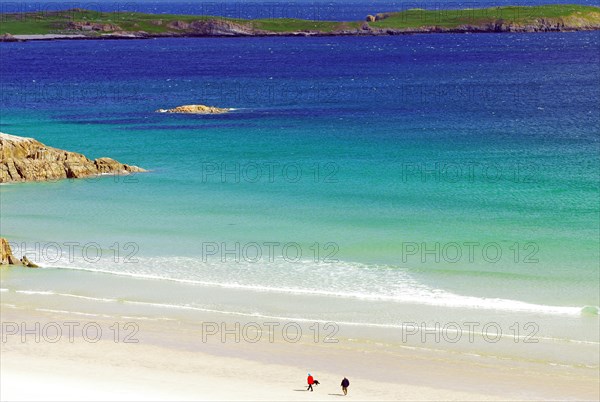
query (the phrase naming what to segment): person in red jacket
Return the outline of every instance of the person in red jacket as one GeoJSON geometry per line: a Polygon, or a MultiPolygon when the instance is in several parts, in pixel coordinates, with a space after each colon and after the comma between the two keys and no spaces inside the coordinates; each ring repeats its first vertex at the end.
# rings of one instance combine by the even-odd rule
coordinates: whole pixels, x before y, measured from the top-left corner
{"type": "Polygon", "coordinates": [[[307,390],[313,391],[314,378],[313,377],[309,372],[308,375],[307,380],[308,386],[307,390]]]}

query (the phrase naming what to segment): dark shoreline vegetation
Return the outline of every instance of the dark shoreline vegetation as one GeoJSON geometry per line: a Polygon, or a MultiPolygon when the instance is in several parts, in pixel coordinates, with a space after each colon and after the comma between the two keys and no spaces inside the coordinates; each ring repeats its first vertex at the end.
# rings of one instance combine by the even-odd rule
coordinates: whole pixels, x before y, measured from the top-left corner
{"type": "Polygon", "coordinates": [[[131,12],[100,12],[78,9],[59,11],[0,14],[0,41],[15,41],[33,39],[136,39],[166,37],[231,37],[254,36],[344,36],[359,35],[363,36],[426,33],[528,32],[547,32],[600,30],[600,7],[576,5],[546,5],[542,6],[511,6],[476,9],[441,10],[410,9],[405,11],[381,13],[367,16],[363,21],[322,21],[295,19],[259,19],[249,20],[210,16],[135,13],[131,12]],[[33,37],[28,35],[45,35],[33,37]]]}

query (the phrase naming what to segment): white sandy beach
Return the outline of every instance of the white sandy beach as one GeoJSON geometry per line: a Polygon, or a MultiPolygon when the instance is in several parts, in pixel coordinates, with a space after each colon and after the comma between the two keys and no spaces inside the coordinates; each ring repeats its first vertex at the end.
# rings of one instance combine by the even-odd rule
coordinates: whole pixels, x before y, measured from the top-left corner
{"type": "MultiPolygon", "coordinates": [[[[192,356],[155,349],[143,348],[136,359],[133,351],[123,351],[103,345],[96,348],[91,356],[36,357],[15,352],[7,352],[2,360],[2,400],[300,400],[336,400],[340,399],[339,375],[327,372],[318,373],[321,383],[312,394],[305,390],[302,368],[291,366],[259,363],[254,361],[196,353],[192,356]],[[119,358],[108,361],[111,353],[119,353],[119,358]],[[23,367],[25,361],[28,367],[23,367]]],[[[495,399],[483,394],[452,391],[399,383],[394,384],[358,379],[354,379],[347,398],[357,400],[487,400],[495,399]]]]}
{"type": "MultiPolygon", "coordinates": [[[[56,344],[43,337],[39,343],[29,334],[22,343],[20,335],[8,335],[1,344],[1,400],[338,400],[343,397],[339,384],[344,375],[351,380],[348,399],[355,400],[593,400],[598,399],[598,381],[594,379],[594,370],[553,367],[536,364],[518,364],[483,358],[466,359],[450,354],[436,354],[418,350],[383,350],[374,345],[357,348],[342,342],[336,345],[303,343],[261,342],[254,344],[216,341],[204,343],[194,329],[181,323],[136,321],[140,324],[139,343],[114,342],[109,337],[94,344],[76,336],[71,343],[65,335],[56,344]],[[311,393],[306,391],[305,378],[308,370],[322,383],[311,393]]],[[[2,312],[2,322],[26,323],[26,328],[34,328],[36,323],[95,322],[107,329],[112,319],[99,317],[91,319],[65,313],[33,311],[4,305],[2,312]]]]}

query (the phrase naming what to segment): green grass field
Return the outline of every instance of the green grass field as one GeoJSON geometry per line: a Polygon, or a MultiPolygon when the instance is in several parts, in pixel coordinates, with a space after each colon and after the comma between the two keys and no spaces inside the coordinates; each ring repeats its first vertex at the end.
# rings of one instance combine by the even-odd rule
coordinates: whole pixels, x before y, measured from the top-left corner
{"type": "MultiPolygon", "coordinates": [[[[181,21],[189,23],[208,19],[208,16],[186,15],[158,15],[138,13],[129,13],[121,12],[109,13],[81,10],[68,10],[59,12],[3,14],[1,20],[0,34],[8,33],[15,34],[29,34],[62,33],[69,30],[69,22],[86,22],[102,24],[111,24],[119,26],[123,31],[145,31],[151,33],[159,33],[176,31],[167,27],[170,22],[181,21]],[[160,20],[161,25],[157,25],[160,20]]],[[[228,19],[218,18],[224,20],[228,19]]]]}
{"type": "Polygon", "coordinates": [[[273,32],[284,32],[307,31],[311,31],[330,32],[335,30],[354,29],[361,27],[361,22],[343,22],[321,21],[313,21],[297,19],[262,19],[252,21],[253,26],[258,29],[273,32]]]}
{"type": "MultiPolygon", "coordinates": [[[[185,23],[210,19],[234,22],[249,28],[278,33],[308,31],[328,32],[360,28],[365,21],[336,22],[332,21],[315,21],[296,19],[269,19],[247,20],[191,15],[148,14],[123,12],[106,13],[74,9],[54,12],[33,13],[0,14],[0,34],[9,33],[14,35],[25,34],[52,34],[81,32],[69,27],[71,22],[115,25],[124,31],[143,31],[153,34],[174,32],[184,34],[186,29],[177,29],[168,25],[177,21],[185,23]]],[[[396,29],[435,26],[450,28],[462,25],[477,25],[501,20],[506,23],[526,24],[541,19],[570,18],[571,23],[600,23],[600,7],[573,5],[546,5],[532,7],[514,6],[479,9],[444,10],[433,10],[413,9],[401,12],[384,13],[386,17],[368,24],[373,28],[389,28],[396,29]]],[[[97,32],[89,32],[88,35],[97,35],[97,32]]]]}
{"type": "Polygon", "coordinates": [[[562,18],[575,16],[591,22],[600,20],[600,7],[573,5],[545,5],[532,7],[520,6],[512,6],[477,9],[443,10],[432,10],[414,9],[396,13],[391,13],[387,18],[371,23],[371,27],[388,28],[413,28],[423,26],[437,26],[449,28],[465,25],[478,25],[501,20],[514,23],[526,24],[542,18],[562,18]]]}

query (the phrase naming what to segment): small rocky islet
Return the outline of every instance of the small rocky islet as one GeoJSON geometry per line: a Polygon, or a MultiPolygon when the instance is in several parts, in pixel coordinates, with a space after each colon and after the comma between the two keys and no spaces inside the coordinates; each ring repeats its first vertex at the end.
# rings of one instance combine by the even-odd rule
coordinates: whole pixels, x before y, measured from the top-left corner
{"type": "Polygon", "coordinates": [[[155,111],[158,113],[169,113],[192,114],[222,114],[227,113],[234,109],[226,108],[222,108],[211,106],[201,105],[186,105],[180,106],[170,109],[159,109],[155,111]]]}

